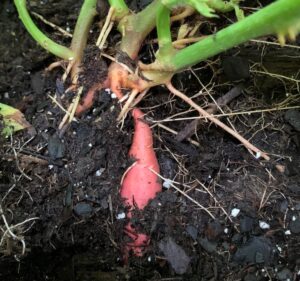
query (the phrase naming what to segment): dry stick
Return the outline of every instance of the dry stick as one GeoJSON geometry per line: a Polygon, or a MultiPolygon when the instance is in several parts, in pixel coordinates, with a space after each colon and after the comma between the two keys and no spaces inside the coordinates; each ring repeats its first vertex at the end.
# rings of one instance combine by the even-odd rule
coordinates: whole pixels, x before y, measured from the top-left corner
{"type": "Polygon", "coordinates": [[[113,21],[111,22],[110,23],[103,37],[103,38],[98,47],[99,47],[100,50],[102,50],[107,39],[109,34],[111,31],[113,27],[114,23],[113,21]]]}
{"type": "Polygon", "coordinates": [[[68,108],[68,109],[63,118],[63,119],[59,125],[58,129],[61,130],[67,121],[68,119],[68,123],[73,122],[71,121],[76,120],[74,117],[76,111],[83,89],[82,85],[78,90],[77,94],[73,99],[71,103],[68,108]]]}
{"type": "Polygon", "coordinates": [[[102,28],[96,43],[96,45],[98,48],[103,40],[105,34],[107,30],[108,29],[111,22],[111,18],[112,18],[114,12],[114,8],[110,8],[107,16],[103,27],[102,28]]]}
{"type": "Polygon", "coordinates": [[[62,28],[50,22],[43,17],[39,14],[35,12],[31,12],[31,14],[32,14],[46,24],[50,26],[54,29],[62,33],[64,36],[72,38],[72,34],[68,32],[62,28]]]}
{"type": "Polygon", "coordinates": [[[226,131],[241,142],[247,149],[262,157],[266,160],[270,160],[270,157],[264,152],[259,149],[253,145],[239,134],[233,130],[216,118],[214,117],[203,109],[192,100],[184,94],[173,87],[174,86],[170,83],[165,84],[169,90],[176,96],[177,96],[183,100],[198,111],[199,113],[226,131]]]}
{"type": "MultiPolygon", "coordinates": [[[[214,104],[211,106],[206,110],[209,114],[213,114],[217,112],[218,108],[219,108],[227,104],[240,95],[242,90],[242,84],[238,85],[233,88],[223,96],[219,98],[216,100],[216,104],[214,104]]],[[[176,137],[176,140],[181,141],[182,141],[187,138],[192,136],[196,129],[197,125],[199,125],[200,121],[200,119],[194,119],[193,121],[188,124],[180,131],[176,137]]]]}
{"type": "MultiPolygon", "coordinates": [[[[203,206],[198,202],[188,195],[183,191],[177,187],[171,182],[170,181],[170,185],[178,192],[187,198],[192,202],[202,209],[207,212],[212,219],[215,219],[214,215],[206,208],[203,206]]],[[[165,178],[155,171],[153,169],[149,168],[149,170],[153,172],[155,174],[161,179],[165,181],[170,180],[165,178]]]]}
{"type": "MultiPolygon", "coordinates": [[[[157,125],[159,127],[175,135],[178,135],[178,132],[162,124],[158,123],[155,124],[155,125],[150,128],[152,128],[157,125]]],[[[198,147],[200,147],[200,143],[189,138],[187,140],[192,144],[198,147]]]]}
{"type": "Polygon", "coordinates": [[[68,121],[69,123],[72,122],[73,119],[78,105],[83,89],[82,85],[78,90],[78,92],[75,98],[74,102],[71,102],[74,104],[72,109],[69,115],[69,121],[68,121]]]}

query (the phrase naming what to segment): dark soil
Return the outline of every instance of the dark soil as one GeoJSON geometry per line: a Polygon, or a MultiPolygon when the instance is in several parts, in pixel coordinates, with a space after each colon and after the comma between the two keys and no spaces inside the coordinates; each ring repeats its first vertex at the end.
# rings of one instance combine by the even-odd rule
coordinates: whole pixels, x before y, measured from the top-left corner
{"type": "MultiPolygon", "coordinates": [[[[243,93],[222,109],[226,112],[245,112],[221,119],[227,124],[232,123],[237,131],[272,157],[268,162],[254,157],[234,139],[222,130],[206,122],[199,123],[197,132],[192,137],[194,144],[186,140],[178,142],[173,134],[162,125],[179,132],[191,121],[156,122],[186,111],[173,119],[197,115],[183,102],[170,96],[165,89],[157,87],[145,98],[141,105],[153,127],[155,146],[163,178],[174,180],[183,194],[172,187],[166,188],[151,202],[143,213],[137,211],[133,220],[138,226],[151,235],[151,245],[143,258],[130,258],[126,267],[123,263],[121,249],[125,239],[122,230],[127,220],[117,218],[125,210],[118,193],[122,175],[131,164],[127,156],[132,136],[132,121],[129,116],[121,127],[116,121],[120,105],[105,91],[101,91],[93,108],[61,132],[57,129],[64,114],[48,97],[64,91],[59,79],[63,70],[57,69],[50,73],[44,73],[45,68],[56,59],[35,44],[21,24],[11,1],[5,0],[0,3],[1,18],[0,25],[0,101],[20,108],[37,133],[18,132],[8,139],[1,139],[0,188],[0,202],[2,210],[0,221],[0,279],[4,281],[23,280],[281,280],[300,280],[300,274],[300,169],[300,146],[299,109],[278,110],[299,105],[299,83],[282,77],[291,77],[299,81],[300,49],[251,42],[177,75],[173,81],[177,88],[192,96],[202,91],[194,100],[205,106],[222,96],[238,84],[242,82],[243,93]],[[22,256],[22,243],[7,236],[3,215],[17,236],[24,237],[27,252],[22,256]],[[276,107],[277,111],[260,111],[276,107]],[[246,113],[258,109],[257,113],[246,113]]],[[[41,14],[50,21],[64,28],[73,27],[81,4],[65,1],[30,1],[32,10],[41,14]]],[[[92,39],[85,55],[83,81],[88,84],[93,79],[104,79],[107,62],[97,61],[92,39]]],[[[67,44],[68,40],[55,32],[48,26],[35,19],[41,28],[58,40],[67,44]]],[[[147,59],[152,48],[145,44],[140,57],[147,59]]],[[[69,93],[64,100],[70,100],[74,93],[69,93]]],[[[100,31],[95,23],[93,35],[100,31]]],[[[117,36],[110,41],[118,40],[117,36]]]]}

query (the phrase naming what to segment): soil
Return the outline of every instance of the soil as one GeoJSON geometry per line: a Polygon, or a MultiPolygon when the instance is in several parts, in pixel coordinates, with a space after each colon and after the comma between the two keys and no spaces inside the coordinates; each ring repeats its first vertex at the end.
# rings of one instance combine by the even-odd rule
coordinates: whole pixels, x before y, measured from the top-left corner
{"type": "MultiPolygon", "coordinates": [[[[252,155],[234,139],[222,130],[207,122],[198,123],[197,130],[193,127],[191,139],[179,142],[171,131],[180,131],[190,126],[190,120],[177,120],[181,117],[197,116],[187,105],[172,96],[162,87],[153,88],[140,105],[147,114],[147,121],[153,126],[154,146],[160,163],[164,189],[142,212],[136,212],[132,221],[151,236],[151,243],[143,258],[130,257],[129,262],[124,266],[121,249],[126,241],[122,230],[127,221],[121,217],[125,210],[118,193],[122,176],[131,163],[127,156],[132,137],[133,125],[129,115],[121,126],[116,120],[120,107],[107,90],[100,91],[93,109],[61,131],[57,129],[65,113],[51,101],[50,97],[65,92],[60,79],[63,72],[58,68],[47,74],[44,69],[56,59],[44,51],[30,38],[18,18],[12,1],[5,0],[0,3],[1,18],[0,51],[0,101],[14,106],[22,111],[35,130],[20,132],[7,139],[1,138],[0,191],[1,218],[0,223],[0,280],[246,280],[300,280],[300,142],[299,109],[287,109],[299,105],[299,48],[254,42],[250,42],[174,76],[173,84],[203,106],[207,106],[238,85],[243,92],[222,109],[230,116],[221,118],[255,145],[270,154],[272,160],[266,161],[252,155]],[[19,239],[13,239],[7,234],[3,216],[19,239]],[[26,250],[23,256],[21,239],[25,242],[26,250]],[[171,115],[175,120],[166,122],[171,115]],[[170,187],[170,180],[176,182],[170,187]]],[[[81,4],[65,1],[30,1],[30,10],[37,12],[53,23],[64,28],[73,27],[81,4]]],[[[107,61],[98,60],[92,43],[99,30],[95,23],[85,57],[83,74],[80,80],[88,84],[91,79],[105,78],[107,61]]],[[[43,30],[58,41],[68,44],[69,40],[42,22],[35,19],[43,30]]],[[[148,42],[143,48],[140,56],[144,61],[151,57],[152,47],[148,42]]],[[[222,16],[217,22],[219,28],[227,19],[222,16]]],[[[117,43],[119,36],[113,34],[109,40],[117,43]]],[[[74,93],[70,92],[63,98],[70,101],[74,93]]],[[[211,27],[204,25],[203,34],[211,27]]],[[[136,8],[145,4],[137,1],[136,8]]],[[[256,5],[246,2],[245,7],[256,5]]],[[[271,38],[262,38],[271,42],[271,38]]]]}

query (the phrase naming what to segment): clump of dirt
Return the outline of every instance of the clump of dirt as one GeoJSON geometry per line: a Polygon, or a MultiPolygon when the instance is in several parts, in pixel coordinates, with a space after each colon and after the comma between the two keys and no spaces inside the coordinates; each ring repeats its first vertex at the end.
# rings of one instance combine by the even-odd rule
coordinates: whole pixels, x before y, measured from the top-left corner
{"type": "MultiPolygon", "coordinates": [[[[143,258],[130,257],[128,264],[124,267],[121,248],[126,241],[123,234],[123,227],[127,222],[122,215],[126,211],[118,194],[122,175],[131,164],[127,156],[132,136],[132,124],[130,115],[122,125],[115,122],[120,107],[107,90],[98,92],[94,108],[60,131],[56,130],[65,113],[48,97],[63,94],[64,88],[59,79],[62,73],[58,70],[46,75],[43,70],[54,59],[37,47],[25,32],[10,1],[3,1],[2,18],[6,19],[6,32],[0,35],[13,40],[2,40],[1,48],[5,51],[5,63],[0,64],[1,81],[0,92],[2,101],[20,108],[37,132],[34,136],[24,132],[15,134],[9,139],[0,138],[1,161],[0,216],[0,280],[234,280],[297,280],[299,271],[300,193],[300,174],[298,109],[286,109],[297,105],[299,95],[295,84],[268,74],[279,71],[284,56],[285,75],[299,72],[293,58],[299,55],[297,50],[285,49],[253,43],[222,55],[222,63],[218,58],[213,62],[203,63],[174,77],[174,84],[203,106],[209,106],[237,85],[244,91],[223,108],[223,121],[231,125],[254,144],[270,154],[272,161],[265,161],[247,151],[233,138],[218,128],[203,121],[191,125],[190,120],[181,120],[180,116],[192,118],[196,116],[182,101],[168,96],[167,91],[156,87],[141,104],[153,129],[156,152],[160,162],[163,191],[152,200],[143,212],[135,211],[131,223],[151,235],[151,243],[143,258]],[[187,128],[193,128],[191,139],[177,140],[175,133],[187,128]],[[267,94],[270,88],[274,94],[287,88],[290,96],[273,97],[267,94]],[[269,67],[264,75],[255,63],[259,58],[260,66],[269,67]],[[21,39],[24,44],[17,49],[14,44],[21,39]],[[269,54],[277,54],[271,62],[269,54]],[[243,67],[241,71],[229,70],[243,67]],[[7,224],[14,237],[9,233],[7,224]]],[[[97,57],[97,50],[90,45],[86,50],[82,77],[86,88],[97,79],[104,80],[106,75],[106,63],[97,57]]],[[[55,22],[55,17],[50,7],[67,7],[65,1],[59,6],[50,0],[46,8],[40,3],[34,1],[32,6],[55,22]]],[[[150,57],[149,49],[146,45],[140,57],[150,57]]],[[[74,95],[71,91],[63,101],[67,102],[74,95]]],[[[57,24],[64,22],[58,15],[57,24]]],[[[67,20],[76,20],[74,15],[67,20]]]]}

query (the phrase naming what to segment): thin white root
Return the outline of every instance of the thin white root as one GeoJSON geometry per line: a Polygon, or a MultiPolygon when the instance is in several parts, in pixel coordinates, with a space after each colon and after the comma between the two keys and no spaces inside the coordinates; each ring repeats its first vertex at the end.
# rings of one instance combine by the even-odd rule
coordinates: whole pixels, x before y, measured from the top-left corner
{"type": "Polygon", "coordinates": [[[74,117],[79,101],[83,90],[83,87],[80,87],[78,90],[77,94],[73,99],[67,110],[67,111],[64,116],[60,124],[58,128],[60,131],[67,122],[69,123],[73,121],[74,119],[77,120],[74,117]]]}
{"type": "Polygon", "coordinates": [[[110,8],[104,24],[97,40],[96,45],[98,47],[101,49],[103,47],[108,35],[113,25],[112,17],[113,17],[114,12],[114,8],[110,8]],[[109,30],[108,32],[106,31],[109,30]],[[112,26],[111,25],[112,22],[112,26]],[[101,45],[102,47],[100,47],[101,45]],[[110,30],[109,29],[110,27],[110,30]]]}
{"type": "Polygon", "coordinates": [[[6,229],[3,234],[0,241],[0,247],[1,247],[3,243],[7,238],[11,238],[20,242],[21,242],[22,246],[22,255],[24,255],[26,251],[26,244],[24,238],[20,235],[16,235],[13,231],[13,229],[17,229],[28,222],[31,221],[39,219],[38,217],[31,218],[24,221],[15,225],[9,225],[4,214],[1,204],[0,205],[0,214],[6,228],[6,229]]]}
{"type": "Polygon", "coordinates": [[[132,103],[135,98],[139,93],[139,91],[134,89],[129,96],[129,97],[122,109],[117,119],[119,121],[127,114],[130,109],[130,107],[132,103]]]}
{"type": "Polygon", "coordinates": [[[65,61],[61,60],[59,61],[57,61],[50,64],[45,70],[46,72],[50,72],[51,71],[55,68],[60,67],[64,67],[64,65],[65,61]]]}
{"type": "Polygon", "coordinates": [[[103,37],[103,38],[98,47],[99,47],[100,50],[102,50],[107,39],[109,34],[113,27],[114,23],[115,22],[110,22],[110,23],[103,37]]]}
{"type": "Polygon", "coordinates": [[[165,84],[170,91],[170,92],[177,96],[183,100],[196,110],[202,115],[206,118],[220,127],[237,139],[250,151],[254,152],[256,154],[254,155],[259,155],[265,159],[266,160],[270,160],[270,157],[264,152],[259,149],[253,145],[247,140],[222,122],[216,118],[214,117],[203,109],[192,100],[184,94],[173,87],[174,86],[170,83],[165,84]]]}
{"type": "Polygon", "coordinates": [[[68,65],[62,77],[62,81],[64,84],[71,70],[75,63],[75,58],[73,58],[73,59],[69,61],[68,65]]]}

